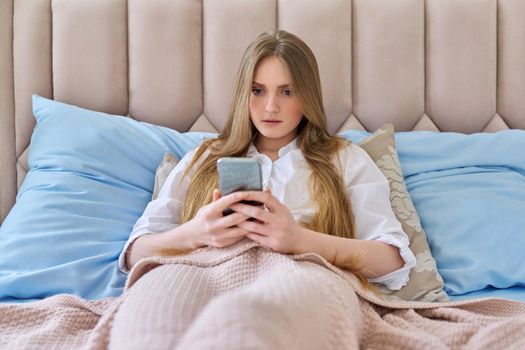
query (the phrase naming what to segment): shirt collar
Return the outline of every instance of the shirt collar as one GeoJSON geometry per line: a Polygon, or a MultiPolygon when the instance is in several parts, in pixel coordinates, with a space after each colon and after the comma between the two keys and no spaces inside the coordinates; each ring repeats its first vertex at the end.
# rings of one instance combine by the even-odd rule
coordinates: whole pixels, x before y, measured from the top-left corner
{"type": "MultiPolygon", "coordinates": [[[[299,148],[298,143],[298,137],[296,137],[288,144],[284,146],[279,149],[278,154],[279,158],[283,157],[285,155],[289,152],[291,151],[299,148]]],[[[251,143],[248,149],[247,154],[248,157],[252,157],[258,154],[259,154],[259,152],[256,148],[253,143],[251,143]]]]}

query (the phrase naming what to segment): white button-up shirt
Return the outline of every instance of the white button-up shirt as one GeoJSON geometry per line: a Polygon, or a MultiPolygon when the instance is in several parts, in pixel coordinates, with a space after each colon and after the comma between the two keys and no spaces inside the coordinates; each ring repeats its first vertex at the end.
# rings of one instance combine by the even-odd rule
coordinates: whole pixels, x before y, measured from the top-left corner
{"type": "MultiPolygon", "coordinates": [[[[352,143],[339,152],[340,164],[335,156],[336,167],[341,166],[344,176],[344,184],[355,218],[355,238],[382,241],[399,248],[401,256],[405,263],[403,267],[386,275],[372,279],[370,281],[384,284],[389,289],[398,290],[408,282],[410,269],[416,265],[416,258],[408,247],[409,243],[408,238],[394,214],[389,199],[390,191],[388,181],[365,151],[357,145],[352,143]]],[[[281,148],[278,153],[279,158],[274,161],[251,145],[246,155],[258,160],[261,165],[263,183],[279,201],[287,206],[297,222],[308,222],[317,209],[313,204],[308,187],[308,178],[311,171],[295,139],[289,144],[281,148]]],[[[184,173],[196,150],[192,150],[186,154],[168,176],[156,199],[148,204],[143,214],[134,225],[133,230],[119,258],[119,268],[124,272],[128,272],[125,265],[125,253],[132,242],[143,234],[164,232],[178,226],[181,210],[193,170],[183,179],[184,173]]],[[[195,165],[195,170],[206,156],[207,151],[195,165]]]]}

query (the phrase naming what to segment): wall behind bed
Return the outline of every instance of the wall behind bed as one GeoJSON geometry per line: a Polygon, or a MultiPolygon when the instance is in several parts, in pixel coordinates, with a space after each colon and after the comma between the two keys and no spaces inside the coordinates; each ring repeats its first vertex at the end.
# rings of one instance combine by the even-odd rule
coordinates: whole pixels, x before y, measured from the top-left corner
{"type": "Polygon", "coordinates": [[[374,130],[386,122],[392,122],[398,131],[415,130],[454,131],[468,133],[515,128],[525,129],[525,0],[325,0],[89,0],[0,0],[0,223],[14,204],[16,193],[27,172],[28,147],[34,123],[31,108],[31,94],[37,94],[90,109],[119,114],[185,131],[190,130],[216,131],[223,127],[227,116],[235,73],[243,50],[258,34],[266,30],[280,28],[296,33],[306,41],[318,58],[327,115],[331,132],[352,128],[374,130]]]}

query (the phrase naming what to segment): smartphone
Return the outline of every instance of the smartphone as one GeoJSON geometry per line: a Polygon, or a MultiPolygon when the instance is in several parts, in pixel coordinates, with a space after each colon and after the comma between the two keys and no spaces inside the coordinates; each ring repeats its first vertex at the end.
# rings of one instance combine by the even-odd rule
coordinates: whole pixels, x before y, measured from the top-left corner
{"type": "MultiPolygon", "coordinates": [[[[256,159],[244,157],[222,157],[217,160],[217,168],[219,179],[219,189],[221,193],[221,197],[237,191],[262,191],[262,181],[261,168],[259,163],[256,159]]],[[[241,203],[258,206],[262,206],[262,203],[255,201],[247,201],[243,200],[241,203]]],[[[223,211],[223,215],[228,215],[234,212],[229,207],[223,211]]],[[[254,220],[252,217],[250,220],[254,220]]]]}

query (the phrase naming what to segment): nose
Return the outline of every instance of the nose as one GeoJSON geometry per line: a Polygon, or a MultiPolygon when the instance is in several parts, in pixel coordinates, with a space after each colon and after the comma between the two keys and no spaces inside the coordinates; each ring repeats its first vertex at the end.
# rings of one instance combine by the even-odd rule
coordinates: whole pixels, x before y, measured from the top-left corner
{"type": "Polygon", "coordinates": [[[269,92],[265,105],[265,111],[268,113],[275,113],[279,111],[279,107],[276,94],[270,93],[269,92]]]}

